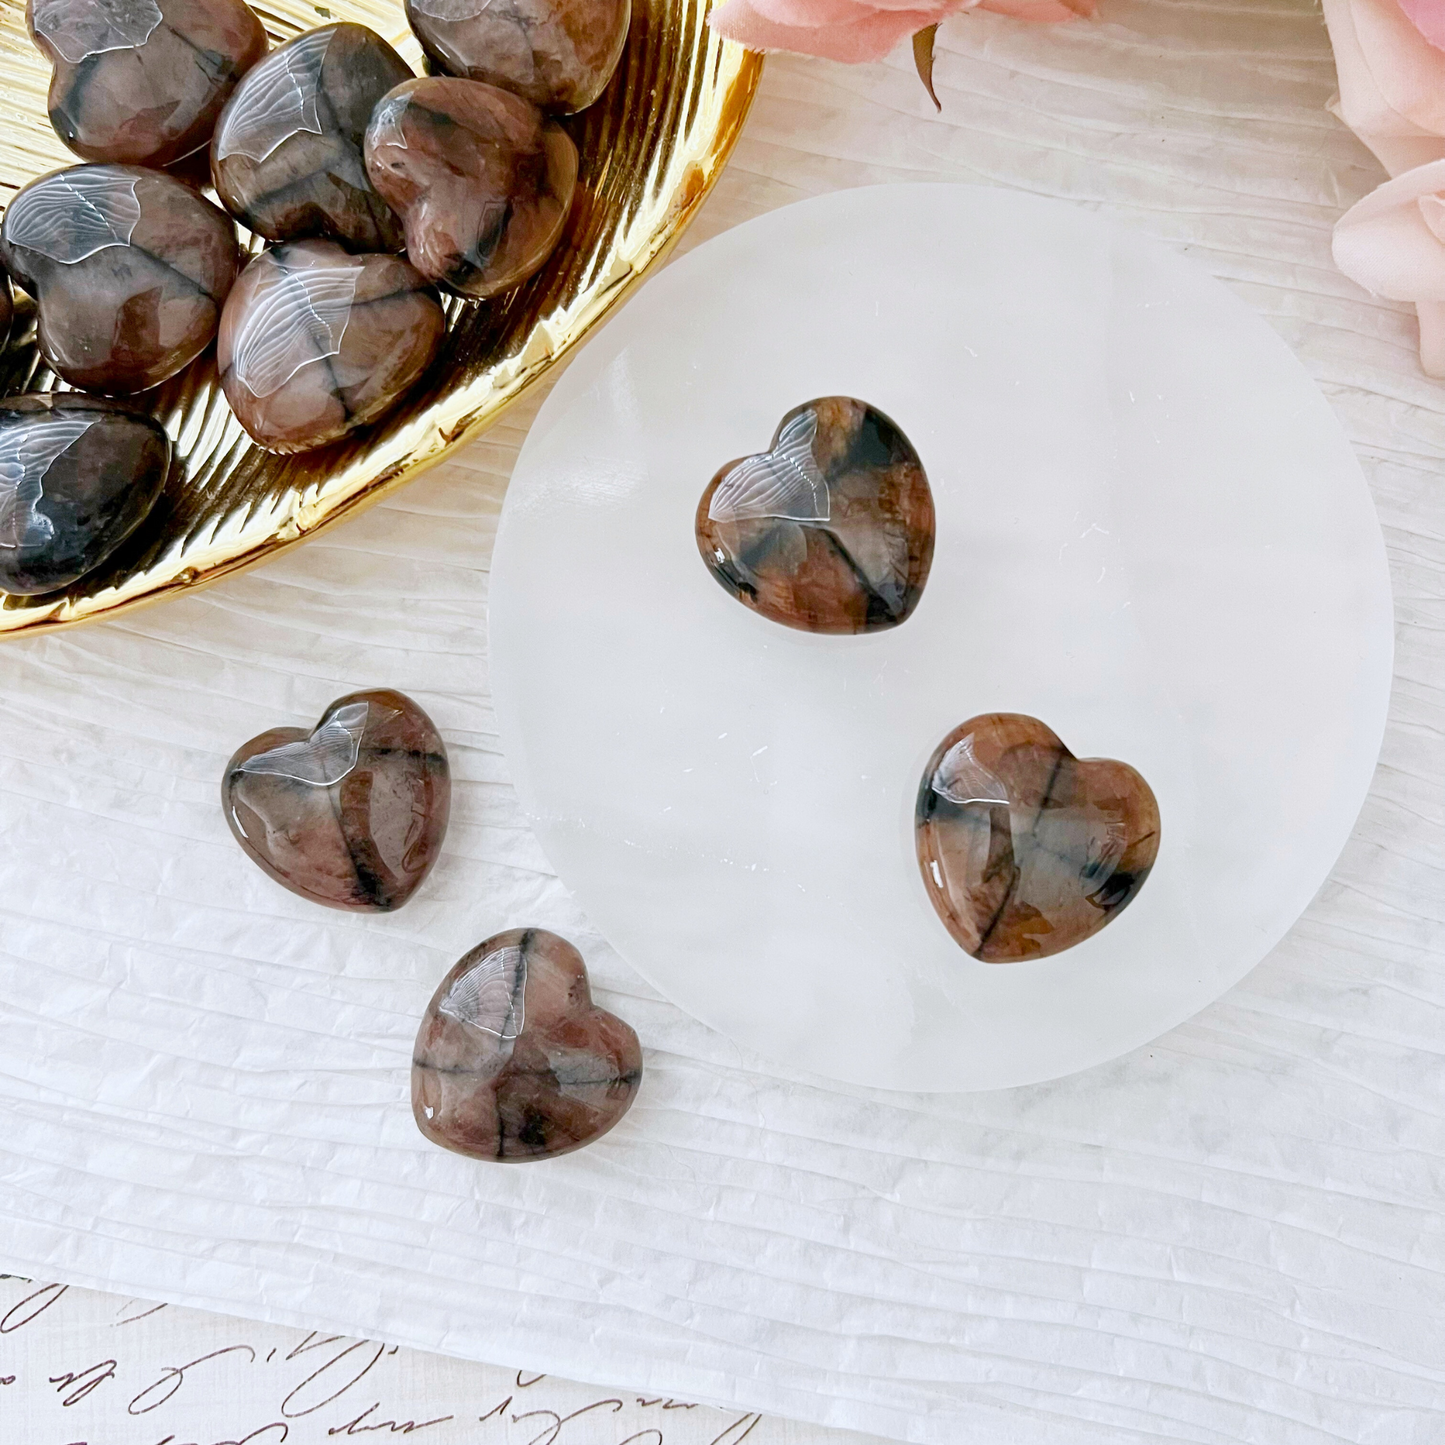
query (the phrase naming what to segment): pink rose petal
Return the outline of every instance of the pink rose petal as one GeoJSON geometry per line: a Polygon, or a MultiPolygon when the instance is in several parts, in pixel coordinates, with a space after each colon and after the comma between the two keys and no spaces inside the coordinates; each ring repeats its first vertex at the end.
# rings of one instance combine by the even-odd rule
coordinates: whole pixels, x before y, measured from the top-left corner
{"type": "Polygon", "coordinates": [[[1369,291],[1394,300],[1445,303],[1445,246],[1437,237],[1428,219],[1441,216],[1439,197],[1445,196],[1445,159],[1413,169],[1385,183],[1350,209],[1336,225],[1333,242],[1334,257],[1341,271],[1369,291]]]}
{"type": "Polygon", "coordinates": [[[1416,308],[1419,321],[1421,365],[1426,374],[1437,379],[1445,379],[1445,304],[1434,302],[1419,302],[1416,308]]]}
{"type": "Polygon", "coordinates": [[[1012,16],[1021,20],[1039,23],[1058,23],[1068,21],[1083,15],[1091,17],[1096,14],[1096,5],[1093,0],[1078,0],[1072,5],[1060,0],[980,0],[979,9],[1012,16]]]}
{"type": "Polygon", "coordinates": [[[1399,0],[1400,7],[1423,37],[1436,47],[1445,49],[1445,0],[1399,0]]]}
{"type": "Polygon", "coordinates": [[[937,10],[899,10],[875,11],[845,24],[830,26],[805,26],[781,24],[760,13],[749,0],[728,0],[710,13],[709,22],[719,34],[754,50],[785,50],[850,63],[876,61],[887,55],[900,41],[942,18],[937,10]]]}
{"type": "Polygon", "coordinates": [[[1445,53],[1428,43],[1400,8],[1399,0],[1324,0],[1324,11],[1335,56],[1339,85],[1338,115],[1394,174],[1445,156],[1445,53]]]}
{"type": "Polygon", "coordinates": [[[880,60],[905,38],[958,12],[977,8],[1036,22],[1057,23],[1095,12],[1095,0],[934,0],[791,0],[727,0],[711,12],[709,22],[720,35],[756,50],[785,50],[849,62],[880,60]]]}
{"type": "Polygon", "coordinates": [[[926,0],[898,0],[891,4],[880,4],[870,0],[747,0],[749,7],[761,19],[786,27],[823,30],[861,25],[881,14],[900,13],[913,17],[926,13],[929,17],[919,24],[910,19],[913,29],[906,32],[910,34],[926,25],[935,23],[958,9],[963,0],[939,0],[936,5],[926,0]]]}

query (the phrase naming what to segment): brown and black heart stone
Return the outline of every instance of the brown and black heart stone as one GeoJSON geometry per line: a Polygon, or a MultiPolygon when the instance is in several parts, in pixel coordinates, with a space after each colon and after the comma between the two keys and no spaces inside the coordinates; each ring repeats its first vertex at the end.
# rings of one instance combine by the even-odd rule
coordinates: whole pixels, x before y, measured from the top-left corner
{"type": "Polygon", "coordinates": [[[393,689],[352,693],[333,702],[314,729],[280,728],[263,733],[240,748],[226,767],[221,798],[228,825],[245,851],[270,877],[302,896],[338,909],[371,912],[395,910],[411,897],[439,856],[450,812],[450,772],[445,746],[432,721],[416,703],[393,689]]]}
{"type": "Polygon", "coordinates": [[[211,178],[224,205],[251,229],[273,241],[332,236],[356,251],[399,251],[404,243],[401,223],[368,180],[361,146],[373,108],[385,93],[413,75],[409,67],[377,33],[354,23],[339,23],[309,31],[271,52],[243,78],[220,116],[211,145],[211,178]]]}
{"type": "Polygon", "coordinates": [[[221,109],[242,75],[266,52],[267,38],[259,18],[240,0],[28,0],[27,19],[33,39],[54,68],[47,102],[52,125],[67,146],[88,161],[164,167],[207,144],[221,109]]]}
{"type": "Polygon", "coordinates": [[[4,350],[8,344],[14,320],[14,303],[13,292],[8,273],[0,264],[0,351],[4,350]]]}
{"type": "Polygon", "coordinates": [[[435,290],[402,258],[388,254],[352,255],[335,242],[312,239],[268,248],[247,265],[226,301],[218,336],[217,361],[223,391],[238,421],[260,445],[275,452],[292,453],[323,445],[379,418],[429,367],[445,338],[445,316],[435,290]]]}
{"type": "Polygon", "coordinates": [[[215,337],[222,306],[241,265],[233,221],[190,187],[164,173],[133,166],[81,165],[52,172],[27,184],[9,201],[0,230],[0,260],[37,302],[37,343],[57,375],[78,388],[123,394],[147,390],[174,375],[201,353],[215,337]]]}
{"type": "Polygon", "coordinates": [[[43,594],[65,586],[98,567],[140,524],[160,495],[169,471],[172,449],[166,430],[152,418],[113,403],[73,393],[39,393],[0,400],[0,591],[25,595],[43,594]]]}
{"type": "Polygon", "coordinates": [[[412,1069],[413,1112],[419,1128],[433,1143],[477,1159],[507,1162],[553,1157],[587,1145],[611,1129],[632,1106],[644,1067],[638,1037],[627,1023],[592,1002],[585,965],[578,951],[566,940],[542,929],[516,929],[493,936],[466,954],[445,977],[429,1004],[417,1038],[412,1069]]]}
{"type": "Polygon", "coordinates": [[[917,854],[929,897],[952,936],[966,952],[985,962],[1006,963],[1055,955],[1100,931],[1138,895],[1154,863],[1160,842],[1160,813],[1149,783],[1132,767],[1116,760],[1075,758],[1051,729],[1035,718],[1014,714],[989,714],[973,718],[952,731],[937,748],[924,772],[916,806],[917,854]]]}
{"type": "Polygon", "coordinates": [[[783,417],[769,451],[730,462],[719,471],[702,495],[695,521],[696,542],[703,560],[722,588],[762,616],[796,629],[827,634],[856,634],[896,627],[912,615],[927,580],[934,551],[935,519],[931,490],[918,454],[899,427],[879,410],[851,397],[826,397],[798,406],[783,417]]]}
{"type": "Polygon", "coordinates": [[[594,103],[614,73],[626,42],[631,15],[631,0],[406,0],[407,19],[434,64],[447,73],[482,81],[519,95],[548,111],[571,114],[594,103]]]}
{"type": "Polygon", "coordinates": [[[365,143],[366,168],[376,189],[403,219],[409,261],[428,279],[466,298],[485,299],[522,284],[542,266],[561,238],[572,202],[578,169],[577,147],[561,126],[524,98],[480,82],[448,76],[406,81],[381,100],[372,116],[365,143]]]}

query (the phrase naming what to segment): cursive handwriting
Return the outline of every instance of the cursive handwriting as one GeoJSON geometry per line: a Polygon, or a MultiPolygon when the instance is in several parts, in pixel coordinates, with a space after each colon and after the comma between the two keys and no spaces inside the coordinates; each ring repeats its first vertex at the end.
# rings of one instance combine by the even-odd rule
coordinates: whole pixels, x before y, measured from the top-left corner
{"type": "Polygon", "coordinates": [[[60,1300],[66,1293],[69,1286],[49,1284],[43,1286],[18,1302],[0,1319],[0,1334],[12,1333],[31,1323],[60,1300]]]}
{"type": "Polygon", "coordinates": [[[159,1378],[136,1395],[127,1406],[128,1413],[134,1416],[147,1414],[168,1402],[181,1387],[184,1382],[187,1372],[204,1363],[231,1354],[244,1352],[248,1355],[251,1363],[255,1363],[256,1351],[250,1345],[233,1345],[212,1351],[180,1367],[166,1367],[159,1378]],[[139,1403],[153,1394],[155,1398],[143,1405],[139,1403]]]}
{"type": "Polygon", "coordinates": [[[593,1402],[564,1416],[548,1409],[539,1409],[512,1416],[513,1423],[518,1424],[525,1420],[546,1416],[554,1423],[545,1427],[526,1445],[554,1445],[563,1427],[572,1421],[593,1411],[610,1407],[614,1415],[624,1407],[621,1399],[606,1399],[593,1402]]]}
{"type": "Polygon", "coordinates": [[[329,1437],[340,1435],[350,1436],[385,1431],[395,1434],[407,1435],[428,1427],[448,1422],[455,1418],[452,1414],[420,1422],[410,1421],[400,1424],[395,1421],[364,1423],[381,1408],[379,1401],[368,1408],[347,1424],[330,1428],[327,1432],[329,1437]]]}
{"type": "Polygon", "coordinates": [[[61,1403],[63,1407],[71,1407],[83,1400],[98,1387],[116,1375],[117,1360],[108,1359],[78,1373],[68,1372],[49,1377],[49,1383],[57,1387],[57,1394],[66,1394],[61,1403]]]}
{"type": "Polygon", "coordinates": [[[660,1394],[605,1394],[541,1373],[497,1369],[412,1355],[396,1346],[320,1331],[305,1332],[226,1320],[144,1300],[107,1298],[79,1288],[0,1276],[0,1382],[5,1398],[0,1445],[9,1445],[18,1418],[23,1441],[103,1445],[374,1445],[384,1441],[420,1445],[764,1445],[777,1439],[757,1414],[722,1411],[660,1394]]]}
{"type": "MultiPolygon", "coordinates": [[[[384,1345],[366,1341],[353,1341],[317,1369],[291,1391],[282,1403],[281,1414],[285,1419],[296,1419],[312,1414],[338,1399],[368,1374],[388,1351],[384,1345]],[[311,1402],[307,1393],[317,1394],[322,1387],[331,1392],[311,1402]],[[357,1357],[348,1367],[344,1363],[353,1355],[357,1357]],[[317,1381],[324,1382],[318,1388],[317,1381]],[[337,1366],[346,1366],[338,1371],[337,1366]]],[[[333,1336],[313,1346],[305,1343],[286,1357],[292,1360],[308,1349],[338,1342],[342,1337],[333,1336]]],[[[396,1347],[391,1347],[389,1353],[396,1353],[396,1347]]]]}

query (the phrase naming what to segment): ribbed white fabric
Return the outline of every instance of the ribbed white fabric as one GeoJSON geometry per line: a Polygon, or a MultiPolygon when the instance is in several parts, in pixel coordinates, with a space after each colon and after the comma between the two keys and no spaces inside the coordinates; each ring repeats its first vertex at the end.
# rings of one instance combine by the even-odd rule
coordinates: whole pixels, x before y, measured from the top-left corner
{"type": "Polygon", "coordinates": [[[0,647],[0,1217],[6,1266],[76,1283],[378,1337],[602,1383],[715,1400],[925,1443],[1438,1445],[1445,1397],[1445,1121],[1445,389],[1420,375],[1409,308],[1366,298],[1330,264],[1332,222],[1381,177],[1375,162],[1324,109],[1334,80],[1322,22],[1308,0],[1103,0],[1100,23],[1032,30],[982,15],[944,26],[936,74],[945,114],[935,118],[904,54],[860,70],[774,59],[743,142],[692,240],[798,196],[862,182],[933,177],[1012,185],[1097,206],[1187,250],[1269,317],[1319,378],[1361,451],[1387,529],[1398,595],[1398,682],[1392,723],[1373,796],[1331,882],[1283,946],[1242,985],[1190,1024],[1118,1063],[1048,1087],[960,1098],[882,1096],[779,1075],[657,999],[586,926],[518,816],[488,705],[485,630],[488,548],[527,411],[386,505],[252,575],[110,625],[0,647]],[[404,1102],[418,1012],[447,965],[490,930],[525,920],[558,928],[583,946],[603,999],[638,1026],[649,1068],[638,1106],[605,1145],[541,1167],[480,1168],[424,1145],[404,1102]],[[458,787],[446,857],[424,892],[397,916],[366,922],[326,914],[272,886],[231,843],[218,810],[219,771],[233,746],[269,724],[312,722],[332,697],[368,685],[399,686],[423,702],[449,739],[458,787]]]}

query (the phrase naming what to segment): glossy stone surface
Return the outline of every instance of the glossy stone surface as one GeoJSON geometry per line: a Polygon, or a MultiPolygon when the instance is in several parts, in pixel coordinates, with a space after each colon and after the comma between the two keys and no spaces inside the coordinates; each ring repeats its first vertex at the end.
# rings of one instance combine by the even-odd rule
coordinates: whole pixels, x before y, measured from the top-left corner
{"type": "Polygon", "coordinates": [[[984,962],[1005,963],[1054,955],[1101,931],[1139,893],[1154,863],[1161,835],[1157,800],[1143,777],[1126,763],[1104,759],[1077,760],[1044,722],[1018,714],[987,714],[964,723],[943,739],[924,772],[916,809],[917,851],[926,887],[939,916],[962,948],[984,962]]]}
{"type": "Polygon", "coordinates": [[[375,187],[403,219],[408,257],[424,276],[465,297],[486,298],[519,285],[538,270],[559,241],[571,205],[579,157],[570,137],[529,102],[492,86],[465,79],[429,78],[401,84],[378,105],[365,139],[366,165],[375,187]]]}
{"type": "Polygon", "coordinates": [[[898,626],[910,616],[922,595],[933,557],[935,524],[932,494],[918,454],[895,422],[865,403],[848,397],[826,397],[799,406],[783,417],[768,452],[727,463],[704,491],[696,514],[695,537],[702,558],[724,589],[761,615],[793,628],[829,635],[871,632],[898,626]]]}
{"type": "Polygon", "coordinates": [[[12,286],[7,272],[0,266],[0,351],[4,350],[8,343],[14,323],[14,303],[12,286]]]}
{"type": "Polygon", "coordinates": [[[359,251],[400,251],[404,239],[400,222],[370,184],[363,159],[363,136],[375,105],[384,94],[413,74],[384,39],[363,26],[344,22],[310,31],[272,52],[245,77],[221,115],[211,146],[212,178],[221,201],[248,227],[271,240],[332,237],[359,251]]]}
{"type": "Polygon", "coordinates": [[[333,242],[311,240],[275,247],[252,259],[231,292],[221,321],[217,357],[223,391],[238,419],[254,439],[273,452],[295,452],[330,442],[379,417],[421,376],[435,356],[445,335],[445,317],[435,292],[405,260],[392,255],[351,255],[333,242]]]}
{"type": "Polygon", "coordinates": [[[589,1144],[613,1127],[632,1105],[641,1079],[642,1057],[637,1035],[627,1023],[592,1003],[583,958],[567,940],[541,929],[516,929],[493,936],[465,955],[446,976],[429,1004],[417,1037],[412,1070],[413,1113],[424,1136],[443,1147],[479,1159],[507,1162],[553,1157],[589,1144]]]}
{"type": "Polygon", "coordinates": [[[165,167],[207,144],[222,108],[241,76],[266,52],[267,39],[259,18],[240,0],[28,0],[27,18],[32,38],[54,68],[48,96],[49,119],[67,147],[89,161],[165,167]]]}
{"type": "Polygon", "coordinates": [[[0,402],[0,591],[21,594],[42,594],[66,586],[96,568],[143,520],[162,491],[173,452],[165,429],[151,418],[112,403],[72,393],[46,393],[7,398],[0,402]]]}
{"type": "Polygon", "coordinates": [[[402,693],[384,689],[352,693],[331,703],[315,729],[279,728],[261,734],[240,748],[228,763],[222,783],[223,811],[234,835],[254,861],[277,882],[313,901],[349,911],[382,912],[398,909],[410,898],[438,858],[449,819],[450,771],[443,741],[425,711],[402,693]]]}
{"type": "Polygon", "coordinates": [[[631,15],[631,0],[406,0],[407,18],[430,58],[442,71],[499,86],[555,113],[579,112],[597,99],[613,74],[625,46],[631,15]]]}
{"type": "Polygon", "coordinates": [[[61,378],[81,388],[122,394],[142,391],[173,376],[205,349],[215,335],[222,305],[239,270],[240,256],[232,220],[189,187],[163,173],[130,166],[84,165],[53,172],[22,188],[8,206],[0,233],[0,258],[14,277],[37,301],[39,346],[61,378]]]}

